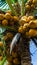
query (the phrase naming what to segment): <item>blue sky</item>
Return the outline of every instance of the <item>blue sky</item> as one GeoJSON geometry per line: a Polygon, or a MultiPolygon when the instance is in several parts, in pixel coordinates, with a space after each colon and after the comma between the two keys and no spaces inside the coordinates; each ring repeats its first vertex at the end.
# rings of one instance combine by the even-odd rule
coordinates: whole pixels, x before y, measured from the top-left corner
{"type": "Polygon", "coordinates": [[[31,53],[33,54],[31,57],[32,57],[32,63],[33,65],[37,65],[37,49],[34,43],[33,43],[33,41],[30,42],[30,51],[31,51],[31,53]],[[36,50],[36,53],[35,50],[36,50]],[[35,53],[34,52],[35,52],[35,53]],[[34,53],[34,54],[33,53],[34,53]]]}

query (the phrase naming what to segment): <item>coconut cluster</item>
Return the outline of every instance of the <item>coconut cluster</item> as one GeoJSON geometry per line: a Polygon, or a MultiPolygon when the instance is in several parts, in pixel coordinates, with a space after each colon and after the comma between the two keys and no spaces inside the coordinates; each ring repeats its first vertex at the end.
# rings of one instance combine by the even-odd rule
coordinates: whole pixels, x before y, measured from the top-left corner
{"type": "Polygon", "coordinates": [[[34,16],[23,16],[20,20],[19,22],[20,26],[18,30],[18,32],[22,33],[29,37],[33,37],[37,36],[37,18],[36,20],[34,16]]]}

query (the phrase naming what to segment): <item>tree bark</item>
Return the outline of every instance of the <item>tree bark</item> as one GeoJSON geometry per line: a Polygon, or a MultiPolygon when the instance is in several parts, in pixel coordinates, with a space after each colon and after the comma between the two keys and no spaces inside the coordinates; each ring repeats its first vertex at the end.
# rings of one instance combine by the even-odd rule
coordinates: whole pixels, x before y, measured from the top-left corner
{"type": "Polygon", "coordinates": [[[19,44],[18,47],[20,48],[18,48],[20,56],[21,56],[21,65],[33,65],[31,63],[31,59],[29,47],[29,39],[27,38],[23,39],[22,40],[19,44]]]}

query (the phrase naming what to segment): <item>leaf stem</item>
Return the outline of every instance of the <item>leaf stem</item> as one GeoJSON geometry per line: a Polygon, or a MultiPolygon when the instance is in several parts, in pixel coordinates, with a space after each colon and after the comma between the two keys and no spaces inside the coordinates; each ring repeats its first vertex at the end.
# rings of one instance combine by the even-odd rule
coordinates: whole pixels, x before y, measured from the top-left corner
{"type": "Polygon", "coordinates": [[[11,1],[12,0],[6,0],[13,14],[13,15],[17,16],[18,15],[16,11],[13,7],[11,1]]]}
{"type": "Polygon", "coordinates": [[[21,16],[25,15],[24,14],[24,0],[22,0],[21,9],[21,16]]]}
{"type": "Polygon", "coordinates": [[[5,61],[6,61],[6,57],[4,57],[2,61],[1,60],[0,65],[4,65],[5,61]]]}

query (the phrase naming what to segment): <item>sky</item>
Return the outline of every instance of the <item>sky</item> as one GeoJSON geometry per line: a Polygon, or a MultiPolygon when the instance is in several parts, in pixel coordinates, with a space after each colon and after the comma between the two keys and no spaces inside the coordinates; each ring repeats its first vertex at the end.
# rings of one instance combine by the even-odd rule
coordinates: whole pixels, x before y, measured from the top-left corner
{"type": "Polygon", "coordinates": [[[30,43],[30,52],[32,53],[31,57],[32,59],[32,63],[33,65],[37,65],[37,49],[34,43],[33,42],[32,40],[30,43]]]}

